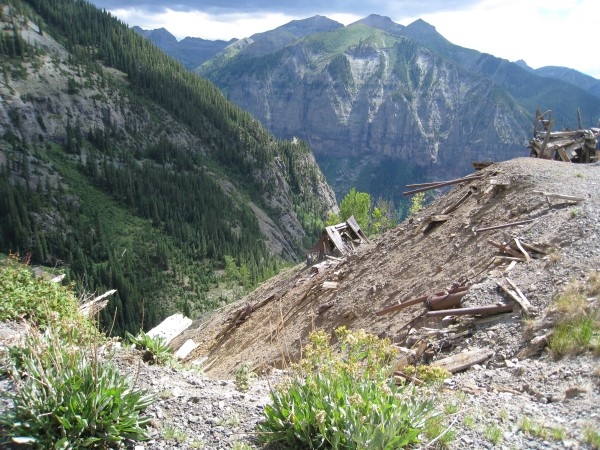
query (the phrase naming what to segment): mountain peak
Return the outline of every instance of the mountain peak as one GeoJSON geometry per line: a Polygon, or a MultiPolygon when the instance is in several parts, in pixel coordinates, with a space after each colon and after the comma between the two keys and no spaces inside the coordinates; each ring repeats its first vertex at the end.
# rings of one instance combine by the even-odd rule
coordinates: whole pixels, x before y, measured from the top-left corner
{"type": "Polygon", "coordinates": [[[396,33],[401,32],[405,28],[404,26],[394,22],[390,17],[372,14],[354,23],[359,23],[370,27],[382,30],[387,32],[396,33]]]}
{"type": "Polygon", "coordinates": [[[407,26],[406,28],[414,30],[417,30],[421,32],[425,32],[425,31],[438,33],[435,27],[422,19],[419,18],[407,26]]]}
{"type": "MultiPolygon", "coordinates": [[[[317,15],[304,19],[294,20],[279,27],[271,31],[284,31],[289,33],[298,38],[300,38],[311,34],[329,31],[339,28],[343,28],[343,24],[321,15],[317,15]]],[[[270,32],[259,33],[260,36],[270,32]]]]}

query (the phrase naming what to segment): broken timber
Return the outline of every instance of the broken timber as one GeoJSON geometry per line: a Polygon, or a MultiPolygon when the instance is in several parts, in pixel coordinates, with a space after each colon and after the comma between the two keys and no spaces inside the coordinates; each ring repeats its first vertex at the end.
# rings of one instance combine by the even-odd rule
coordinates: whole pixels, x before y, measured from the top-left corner
{"type": "MultiPolygon", "coordinates": [[[[580,130],[551,131],[554,124],[551,109],[542,113],[537,110],[534,124],[533,137],[529,142],[532,157],[557,160],[566,162],[581,163],[588,163],[597,161],[596,148],[596,136],[593,129],[582,129],[581,121],[579,122],[580,130]]],[[[578,117],[580,120],[580,115],[578,110],[578,117]]]]}
{"type": "Polygon", "coordinates": [[[436,361],[432,366],[440,367],[447,370],[452,373],[455,373],[466,369],[476,364],[480,364],[490,358],[494,352],[488,349],[475,349],[470,351],[461,353],[436,361]]]}
{"type": "Polygon", "coordinates": [[[426,220],[418,227],[415,233],[421,232],[426,233],[436,225],[444,222],[450,220],[451,216],[447,214],[441,215],[434,215],[428,216],[426,220]]]}
{"type": "Polygon", "coordinates": [[[427,183],[415,184],[406,185],[406,187],[419,187],[416,189],[403,192],[404,196],[412,195],[418,193],[443,187],[481,179],[485,176],[481,174],[472,174],[461,178],[448,181],[427,183]]]}
{"type": "Polygon", "coordinates": [[[358,245],[370,242],[358,224],[353,215],[344,222],[334,225],[325,227],[319,239],[306,253],[307,264],[310,265],[323,260],[332,255],[339,262],[340,257],[344,257],[352,253],[358,245]]]}
{"type": "Polygon", "coordinates": [[[523,311],[526,315],[530,315],[533,308],[531,304],[520,289],[516,285],[513,281],[508,278],[505,278],[505,281],[513,288],[511,289],[504,285],[504,283],[497,281],[497,285],[513,300],[518,303],[523,311]]]}
{"type": "Polygon", "coordinates": [[[474,233],[493,230],[511,227],[514,226],[522,225],[527,224],[534,221],[536,219],[530,219],[521,221],[502,224],[494,226],[485,227],[479,228],[473,228],[474,233]]]}
{"type": "Polygon", "coordinates": [[[500,250],[502,253],[510,255],[510,257],[502,256],[496,256],[496,258],[501,258],[507,260],[515,260],[520,262],[531,261],[532,258],[538,258],[547,253],[544,250],[515,238],[507,244],[497,242],[489,239],[487,242],[500,250]]]}
{"type": "Polygon", "coordinates": [[[537,193],[545,196],[548,203],[551,205],[550,198],[565,200],[569,202],[578,203],[584,201],[584,198],[575,196],[555,193],[540,191],[535,190],[534,193],[537,193]]]}

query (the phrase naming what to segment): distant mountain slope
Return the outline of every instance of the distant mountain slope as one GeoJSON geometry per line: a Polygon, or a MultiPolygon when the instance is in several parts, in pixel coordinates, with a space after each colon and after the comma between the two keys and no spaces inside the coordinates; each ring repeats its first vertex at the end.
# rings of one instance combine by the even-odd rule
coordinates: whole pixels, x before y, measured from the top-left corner
{"type": "Polygon", "coordinates": [[[163,28],[151,30],[146,30],[134,25],[133,30],[151,41],[158,47],[174,58],[178,60],[188,69],[192,69],[197,67],[207,60],[211,58],[235,41],[235,38],[229,41],[219,40],[208,40],[199,38],[187,37],[179,41],[170,32],[163,28]]]}
{"type": "Polygon", "coordinates": [[[323,169],[340,196],[351,186],[398,202],[404,184],[421,179],[462,174],[473,160],[504,159],[523,153],[530,126],[528,113],[494,83],[466,70],[408,38],[357,23],[325,33],[310,35],[262,57],[254,57],[250,51],[252,45],[218,64],[208,61],[198,72],[217,83],[230,99],[250,112],[278,137],[297,136],[308,141],[323,169]]]}
{"type": "MultiPolygon", "coordinates": [[[[406,27],[395,23],[386,17],[372,15],[353,24],[322,33],[306,33],[306,37],[272,46],[271,52],[266,54],[260,42],[249,41],[243,46],[233,45],[202,65],[197,72],[216,83],[231,100],[250,112],[278,137],[298,136],[309,142],[322,168],[338,194],[342,195],[352,186],[400,203],[399,193],[407,182],[464,174],[474,160],[501,160],[527,154],[526,147],[535,108],[554,109],[557,127],[577,127],[577,107],[588,124],[600,111],[600,103],[581,89],[564,82],[541,77],[505,60],[452,44],[424,21],[418,20],[406,27]]],[[[261,33],[261,39],[278,42],[268,38],[272,32],[261,33]]]]}
{"type": "Polygon", "coordinates": [[[525,69],[520,65],[495,56],[452,44],[436,31],[434,27],[422,20],[417,20],[405,28],[404,34],[469,70],[491,80],[500,85],[524,108],[528,111],[534,112],[536,108],[553,110],[557,128],[567,127],[572,128],[577,126],[576,110],[579,108],[587,123],[591,123],[600,110],[600,103],[597,98],[591,98],[583,87],[577,84],[565,83],[566,80],[549,80],[537,73],[525,69]]]}
{"type": "Polygon", "coordinates": [[[54,266],[89,291],[118,290],[103,316],[103,323],[115,333],[151,326],[175,308],[194,315],[229,301],[274,273],[284,264],[296,261],[321,230],[322,220],[335,207],[335,198],[304,142],[275,140],[252,116],[226,100],[214,85],[194,75],[123,24],[85,2],[69,0],[12,0],[1,6],[0,51],[4,75],[0,93],[0,253],[17,252],[35,262],[54,266]]]}
{"type": "Polygon", "coordinates": [[[585,90],[596,97],[600,98],[600,80],[570,68],[555,66],[547,66],[535,69],[535,73],[542,76],[559,80],[566,82],[585,90]]]}

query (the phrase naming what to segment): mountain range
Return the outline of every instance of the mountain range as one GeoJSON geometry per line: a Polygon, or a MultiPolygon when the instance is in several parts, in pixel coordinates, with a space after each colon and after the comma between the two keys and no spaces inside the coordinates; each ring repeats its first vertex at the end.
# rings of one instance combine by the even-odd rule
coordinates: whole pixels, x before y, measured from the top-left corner
{"type": "Polygon", "coordinates": [[[298,137],[308,142],[329,182],[341,198],[352,186],[402,206],[402,189],[406,183],[463,175],[474,161],[496,161],[526,155],[536,109],[552,109],[557,128],[577,128],[577,109],[581,114],[586,126],[595,126],[600,113],[600,97],[596,96],[597,83],[580,83],[583,74],[532,69],[474,50],[454,45],[421,19],[406,26],[395,23],[387,17],[372,15],[347,26],[322,16],[293,21],[275,29],[234,41],[192,70],[215,83],[229,99],[256,117],[267,129],[280,138],[298,137]]]}

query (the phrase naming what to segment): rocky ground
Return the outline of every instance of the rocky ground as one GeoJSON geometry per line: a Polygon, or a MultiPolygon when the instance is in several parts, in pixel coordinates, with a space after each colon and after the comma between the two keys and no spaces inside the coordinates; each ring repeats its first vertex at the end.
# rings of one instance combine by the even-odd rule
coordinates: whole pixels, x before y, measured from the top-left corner
{"type": "MultiPolygon", "coordinates": [[[[144,365],[134,356],[117,358],[124,371],[134,375],[140,385],[156,393],[159,401],[147,411],[154,417],[151,429],[152,441],[137,444],[137,449],[203,448],[207,449],[260,448],[253,431],[272,388],[282,377],[290,361],[296,359],[310,331],[318,327],[332,330],[341,325],[387,337],[417,362],[435,364],[448,357],[475,350],[488,351],[488,358],[446,379],[440,394],[455,438],[450,448],[591,448],[585,441],[585,430],[600,430],[600,367],[598,355],[587,352],[557,360],[544,345],[555,318],[554,298],[573,282],[585,285],[592,271],[600,271],[600,167],[523,158],[493,165],[483,170],[481,178],[454,188],[412,219],[357,250],[356,254],[317,272],[301,265],[267,282],[240,302],[198,320],[172,344],[176,347],[189,338],[200,345],[179,368],[144,365]],[[512,312],[486,317],[460,316],[426,317],[424,304],[377,316],[375,312],[407,299],[435,292],[460,281],[469,287],[460,305],[464,307],[491,305],[511,301],[497,284],[509,277],[531,303],[529,315],[516,305],[512,312]],[[510,264],[489,241],[506,243],[516,238],[543,251],[531,253],[531,261],[510,264]],[[451,212],[451,218],[424,233],[422,226],[429,216],[443,212],[467,194],[467,199],[451,212]],[[246,393],[237,389],[234,374],[246,365],[258,374],[246,393]],[[526,220],[526,224],[487,231],[477,229],[526,220]],[[575,202],[545,195],[549,192],[581,198],[575,202]],[[243,322],[234,319],[251,304],[252,312],[243,322]]],[[[597,295],[587,297],[590,308],[600,309],[597,295]]]]}

